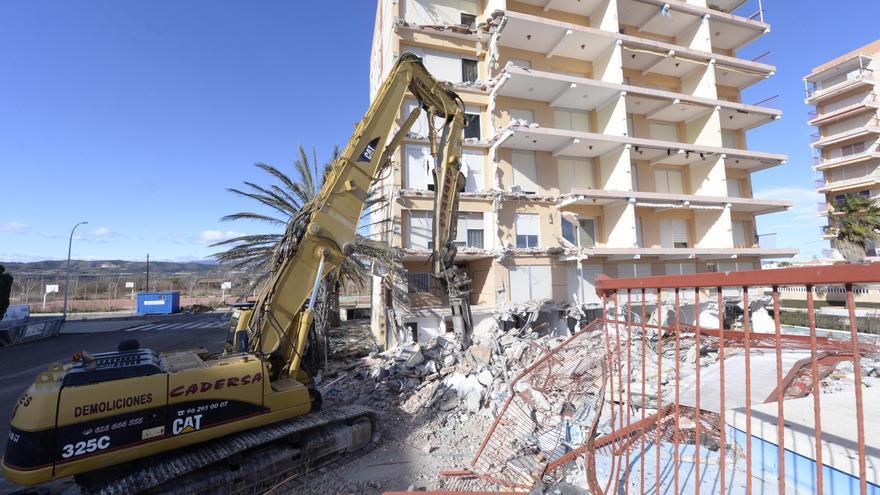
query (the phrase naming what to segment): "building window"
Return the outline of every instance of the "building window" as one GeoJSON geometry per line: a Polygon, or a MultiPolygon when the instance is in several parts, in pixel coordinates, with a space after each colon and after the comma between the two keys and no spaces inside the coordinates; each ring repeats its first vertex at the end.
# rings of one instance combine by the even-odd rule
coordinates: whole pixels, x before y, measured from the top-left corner
{"type": "Polygon", "coordinates": [[[651,122],[650,125],[651,138],[665,141],[678,142],[679,140],[678,127],[676,123],[658,122],[651,122]]]}
{"type": "Polygon", "coordinates": [[[412,248],[432,249],[433,245],[432,239],[432,231],[433,219],[431,211],[410,211],[410,224],[409,243],[412,248]]]}
{"type": "Polygon", "coordinates": [[[838,203],[843,201],[846,197],[856,195],[867,197],[871,197],[871,190],[863,190],[858,192],[842,194],[835,195],[834,200],[838,203]]]}
{"type": "Polygon", "coordinates": [[[472,113],[464,113],[465,120],[464,137],[465,139],[472,138],[479,140],[481,138],[480,125],[480,115],[472,113]]]}
{"type": "Polygon", "coordinates": [[[561,222],[562,237],[569,242],[575,245],[577,244],[576,240],[576,236],[575,227],[573,223],[563,218],[561,222]]]}
{"type": "Polygon", "coordinates": [[[665,267],[665,275],[681,275],[696,274],[696,267],[695,263],[685,262],[683,263],[666,263],[664,269],[665,267]]]}
{"type": "Polygon", "coordinates": [[[748,242],[746,222],[737,220],[733,220],[732,223],[732,228],[734,247],[738,248],[742,248],[751,247],[750,243],[748,242]]]}
{"type": "Polygon", "coordinates": [[[561,193],[567,193],[575,189],[590,189],[594,187],[593,180],[593,170],[592,165],[587,159],[571,158],[558,158],[557,162],[559,169],[559,186],[561,193]]]}
{"type": "Polygon", "coordinates": [[[462,75],[462,82],[468,82],[472,83],[478,80],[478,63],[476,60],[466,59],[461,59],[462,75]]]}
{"type": "Polygon", "coordinates": [[[407,271],[408,294],[414,294],[425,293],[440,297],[445,296],[445,291],[440,281],[429,272],[411,272],[407,271]]]}
{"type": "Polygon", "coordinates": [[[681,169],[672,169],[656,168],[655,172],[656,192],[679,194],[684,194],[683,181],[683,175],[681,169]]]}
{"type": "Polygon", "coordinates": [[[549,265],[526,265],[511,267],[509,271],[510,301],[515,303],[535,300],[548,299],[553,297],[551,270],[549,265]]]}
{"type": "Polygon", "coordinates": [[[652,267],[650,263],[619,263],[617,266],[617,276],[620,278],[628,278],[647,277],[652,275],[652,267]]]}
{"type": "Polygon", "coordinates": [[[511,151],[511,163],[513,170],[513,185],[518,186],[523,193],[532,194],[536,194],[538,189],[537,186],[537,172],[536,153],[533,151],[511,151]]]}
{"type": "Polygon", "coordinates": [[[643,236],[642,217],[637,216],[635,221],[636,235],[636,247],[645,247],[644,244],[643,236]]]}
{"type": "Polygon", "coordinates": [[[461,25],[465,26],[470,29],[475,29],[476,25],[476,17],[475,15],[462,12],[460,15],[461,25]]]}
{"type": "Polygon", "coordinates": [[[841,156],[847,156],[856,154],[864,152],[865,148],[865,141],[853,143],[841,147],[841,156]]]}
{"type": "Polygon", "coordinates": [[[560,129],[584,132],[589,132],[589,115],[587,112],[576,110],[558,110],[554,110],[554,119],[556,128],[560,129]]]}
{"type": "Polygon", "coordinates": [[[459,55],[441,51],[424,49],[419,47],[407,46],[402,46],[401,51],[409,51],[415,54],[421,58],[426,69],[437,79],[441,81],[456,82],[462,82],[463,69],[462,60],[459,55]]]}
{"type": "Polygon", "coordinates": [[[484,248],[484,233],[483,229],[467,229],[467,247],[477,248],[481,249],[484,248]]]}
{"type": "Polygon", "coordinates": [[[515,217],[515,224],[516,244],[517,248],[535,248],[539,247],[539,218],[538,214],[517,214],[515,217]]]}
{"type": "Polygon", "coordinates": [[[726,130],[722,129],[721,133],[722,143],[723,148],[739,148],[738,144],[738,140],[736,131],[730,130],[726,130]]]}
{"type": "Polygon", "coordinates": [[[484,178],[484,167],[485,155],[478,151],[466,150],[462,152],[462,171],[466,176],[465,191],[469,192],[481,191],[485,189],[484,178]]]}
{"type": "Polygon", "coordinates": [[[674,219],[676,220],[664,220],[660,222],[661,247],[666,248],[685,248],[689,247],[688,225],[686,220],[674,219]]]}
{"type": "Polygon", "coordinates": [[[581,248],[589,248],[595,246],[595,220],[591,218],[584,218],[578,219],[577,226],[569,220],[562,218],[562,233],[564,238],[573,244],[581,248]]]}
{"type": "Polygon", "coordinates": [[[742,180],[740,179],[727,178],[727,191],[729,197],[743,197],[742,189],[742,180]]]}
{"type": "Polygon", "coordinates": [[[433,159],[427,146],[408,145],[405,147],[406,165],[405,187],[411,189],[428,190],[433,188],[433,181],[431,171],[433,168],[433,159]]]}
{"type": "Polygon", "coordinates": [[[484,245],[483,241],[484,221],[483,213],[473,212],[460,212],[457,219],[455,244],[460,247],[469,247],[482,249],[484,245]]]}

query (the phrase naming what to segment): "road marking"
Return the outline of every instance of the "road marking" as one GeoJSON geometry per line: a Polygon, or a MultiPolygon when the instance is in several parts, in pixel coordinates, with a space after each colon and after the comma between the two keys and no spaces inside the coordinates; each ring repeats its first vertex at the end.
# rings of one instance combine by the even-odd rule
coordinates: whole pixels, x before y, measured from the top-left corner
{"type": "Polygon", "coordinates": [[[197,321],[170,323],[153,323],[139,326],[127,329],[125,330],[130,332],[135,331],[154,331],[177,330],[189,330],[215,328],[223,328],[226,322],[215,320],[195,320],[197,321]]]}

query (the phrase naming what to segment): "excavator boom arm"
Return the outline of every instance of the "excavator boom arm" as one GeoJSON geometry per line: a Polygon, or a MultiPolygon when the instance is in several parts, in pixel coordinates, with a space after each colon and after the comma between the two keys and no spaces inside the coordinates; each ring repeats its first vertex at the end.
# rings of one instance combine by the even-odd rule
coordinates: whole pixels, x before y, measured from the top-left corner
{"type": "MultiPolygon", "coordinates": [[[[276,255],[276,265],[271,278],[259,297],[250,320],[248,333],[250,350],[255,353],[274,357],[281,369],[275,371],[292,376],[299,370],[313,318],[312,306],[318,283],[353,251],[358,226],[369,190],[375,178],[423,109],[428,115],[432,152],[435,157],[434,257],[434,273],[448,284],[455,251],[450,241],[455,238],[458,197],[464,183],[460,160],[464,115],[461,100],[435,80],[416,56],[408,53],[401,56],[378,91],[367,113],[357,126],[348,144],[330,170],[318,195],[303,208],[305,229],[296,230],[296,220],[292,221],[276,255]],[[395,136],[391,133],[408,90],[420,104],[405,121],[395,136]],[[432,123],[435,118],[443,119],[442,136],[435,140],[432,123]]],[[[462,314],[462,309],[453,308],[453,314],[462,314]]],[[[471,324],[467,307],[466,324],[471,324]]]]}

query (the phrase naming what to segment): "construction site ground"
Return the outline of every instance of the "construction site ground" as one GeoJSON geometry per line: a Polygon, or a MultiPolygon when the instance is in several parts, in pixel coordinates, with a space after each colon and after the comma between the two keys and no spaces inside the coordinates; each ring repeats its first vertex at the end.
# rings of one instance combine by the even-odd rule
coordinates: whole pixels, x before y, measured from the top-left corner
{"type": "Polygon", "coordinates": [[[463,402],[456,398],[429,404],[427,398],[419,396],[432,381],[413,378],[393,377],[391,372],[383,371],[397,360],[404,375],[411,371],[414,376],[425,362],[409,367],[397,358],[398,352],[379,353],[371,336],[368,321],[359,320],[352,322],[344,322],[342,327],[333,330],[331,336],[332,357],[318,387],[322,391],[325,409],[338,404],[364,404],[376,410],[381,440],[375,449],[344,464],[309,474],[278,489],[278,493],[341,494],[378,493],[411,489],[437,489],[440,483],[439,472],[445,469],[466,464],[477,448],[493,419],[486,408],[474,413],[462,408],[463,402]]]}

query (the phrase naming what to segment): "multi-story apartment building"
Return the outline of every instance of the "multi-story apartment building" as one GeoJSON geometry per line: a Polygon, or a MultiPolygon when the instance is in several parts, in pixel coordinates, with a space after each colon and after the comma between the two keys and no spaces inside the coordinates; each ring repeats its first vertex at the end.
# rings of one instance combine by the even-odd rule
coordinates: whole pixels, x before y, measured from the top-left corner
{"type": "MultiPolygon", "coordinates": [[[[741,102],[740,91],[774,74],[774,66],[737,57],[735,52],[770,30],[761,18],[745,18],[732,12],[744,3],[737,0],[378,0],[371,64],[371,90],[375,91],[399,54],[417,53],[431,72],[459,93],[469,116],[463,160],[467,177],[458,231],[459,261],[473,279],[472,303],[477,314],[511,304],[548,300],[558,303],[598,304],[592,283],[599,274],[620,277],[757,269],[762,258],[794,256],[796,249],[780,249],[759,240],[755,217],[789,208],[789,202],[752,198],[751,173],[785,163],[786,155],[747,149],[745,131],[780,118],[781,111],[741,102]]],[[[431,163],[422,120],[407,139],[390,172],[376,185],[388,204],[372,212],[372,236],[401,248],[405,273],[394,287],[409,294],[408,308],[396,308],[396,317],[428,335],[445,330],[441,290],[428,274],[432,197],[429,181],[431,163]]],[[[389,314],[391,283],[380,284],[374,283],[374,329],[381,334],[389,314]]],[[[401,113],[401,122],[415,104],[411,101],[401,113]]]]}
{"type": "MultiPolygon", "coordinates": [[[[880,100],[876,86],[880,81],[875,71],[880,65],[880,39],[816,67],[805,79],[806,103],[814,106],[808,124],[816,126],[817,131],[812,137],[813,167],[817,172],[816,186],[818,192],[825,195],[825,201],[818,203],[818,214],[828,217],[828,224],[834,226],[833,205],[848,195],[862,195],[873,198],[880,196],[880,116],[880,100]]],[[[872,243],[867,251],[869,256],[876,257],[878,252],[872,243]]],[[[825,233],[823,228],[822,238],[831,239],[831,249],[835,248],[832,234],[825,233]]]]}

